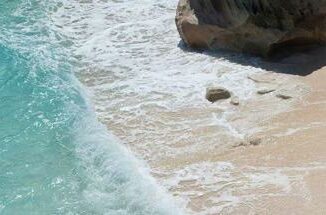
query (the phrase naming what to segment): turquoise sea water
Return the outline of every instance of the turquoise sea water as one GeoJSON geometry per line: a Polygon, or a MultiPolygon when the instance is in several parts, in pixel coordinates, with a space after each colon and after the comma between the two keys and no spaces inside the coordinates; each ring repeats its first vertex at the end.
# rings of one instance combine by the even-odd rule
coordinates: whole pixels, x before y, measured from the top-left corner
{"type": "Polygon", "coordinates": [[[76,59],[72,57],[70,50],[74,43],[66,38],[56,29],[51,21],[51,13],[56,11],[58,7],[62,7],[62,3],[58,1],[42,0],[0,0],[0,7],[0,190],[0,214],[6,215],[53,214],[107,214],[111,215],[122,214],[178,214],[171,204],[170,200],[160,189],[139,162],[97,120],[83,92],[83,88],[74,76],[74,70],[79,66],[76,59]]]}

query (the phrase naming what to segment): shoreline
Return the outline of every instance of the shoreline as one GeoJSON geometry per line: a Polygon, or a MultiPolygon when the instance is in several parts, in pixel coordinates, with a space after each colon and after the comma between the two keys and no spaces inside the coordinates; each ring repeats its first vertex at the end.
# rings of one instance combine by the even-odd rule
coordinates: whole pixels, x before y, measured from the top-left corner
{"type": "MultiPolygon", "coordinates": [[[[185,50],[177,46],[179,38],[175,30],[174,14],[175,4],[165,6],[171,10],[158,9],[162,12],[154,17],[160,23],[166,23],[166,31],[162,32],[161,24],[155,25],[147,22],[147,17],[137,17],[138,11],[132,11],[138,24],[130,21],[130,7],[124,7],[124,1],[115,5],[129,13],[119,13],[118,19],[108,19],[105,26],[115,26],[112,28],[99,30],[95,37],[106,41],[106,49],[117,50],[107,53],[102,48],[104,44],[82,38],[85,42],[75,53],[88,55],[84,59],[86,66],[77,75],[90,92],[92,102],[98,119],[139,158],[148,164],[151,173],[162,187],[170,193],[179,202],[195,214],[243,214],[258,211],[264,208],[264,199],[271,198],[276,204],[280,198],[290,198],[291,189],[297,190],[302,180],[295,178],[303,174],[288,174],[297,171],[296,166],[289,166],[284,169],[281,165],[273,167],[272,147],[279,139],[271,134],[285,135],[271,129],[278,126],[276,119],[289,111],[292,107],[297,108],[304,97],[312,91],[302,77],[287,74],[307,74],[320,65],[312,63],[310,68],[305,59],[297,68],[292,65],[302,60],[307,56],[289,56],[286,62],[268,62],[252,57],[231,53],[201,53],[185,50]],[[240,100],[240,106],[231,105],[229,100],[211,104],[205,100],[205,89],[211,84],[218,84],[234,93],[240,100]],[[251,138],[263,138],[257,146],[250,144],[251,138]],[[120,34],[131,24],[129,37],[120,34]],[[256,94],[260,90],[265,91],[276,90],[262,95],[256,94]],[[127,25],[119,26],[121,20],[125,20],[127,25]],[[291,95],[292,99],[282,99],[291,95]],[[261,162],[261,156],[267,161],[261,162]],[[125,49],[127,41],[129,49],[125,49]],[[108,42],[107,37],[113,37],[108,42]],[[279,93],[284,98],[278,98],[279,93]]],[[[159,5],[153,3],[150,7],[145,7],[143,11],[151,11],[159,5]]],[[[99,12],[106,15],[107,11],[104,6],[99,12]]],[[[289,130],[290,135],[297,130],[289,130]]],[[[89,32],[93,32],[90,24],[89,32]]]]}
{"type": "MultiPolygon", "coordinates": [[[[311,87],[310,77],[316,73],[303,77],[265,71],[260,74],[255,73],[246,78],[257,85],[252,93],[257,94],[247,100],[241,101],[240,106],[236,107],[230,104],[228,100],[213,105],[209,104],[193,109],[162,110],[155,106],[144,106],[147,113],[155,114],[158,124],[151,128],[156,135],[157,129],[164,129],[164,124],[175,126],[175,120],[180,119],[182,123],[188,118],[217,117],[227,109],[232,110],[223,121],[229,124],[224,128],[217,124],[204,124],[198,127],[193,125],[186,132],[186,136],[175,142],[168,145],[170,139],[177,138],[183,135],[182,131],[174,128],[169,128],[169,135],[161,139],[161,143],[155,143],[155,135],[152,137],[139,133],[136,139],[128,139],[127,133],[118,133],[124,130],[134,129],[132,125],[114,126],[104,121],[108,128],[126,143],[133,153],[148,163],[152,174],[165,189],[188,209],[189,213],[202,214],[238,214],[249,213],[258,211],[265,214],[273,214],[268,211],[260,211],[266,209],[266,201],[273,202],[267,205],[273,209],[281,209],[276,213],[281,214],[285,208],[276,205],[282,203],[285,199],[295,207],[295,202],[306,201],[307,191],[293,196],[303,182],[297,178],[303,176],[303,171],[313,169],[324,169],[324,166],[311,166],[309,162],[307,167],[291,165],[283,167],[282,163],[287,164],[285,155],[280,159],[278,148],[291,151],[289,144],[282,145],[281,141],[284,135],[279,132],[291,127],[285,123],[282,128],[278,125],[284,120],[284,116],[296,111],[296,107],[306,103],[304,98],[314,93],[315,89],[311,87]],[[258,90],[270,87],[277,89],[265,95],[257,95],[258,90]],[[279,93],[290,94],[294,98],[288,99],[277,98],[279,93]],[[250,144],[250,138],[259,139],[257,146],[250,144]],[[240,135],[235,137],[229,129],[235,129],[240,135]],[[193,142],[197,138],[205,138],[200,140],[201,146],[193,142]],[[295,174],[298,168],[304,169],[295,174]],[[299,185],[292,185],[292,183],[299,183],[299,185]],[[304,196],[302,201],[300,195],[304,196]]],[[[296,132],[288,131],[289,135],[283,142],[291,142],[296,132]]],[[[145,126],[143,119],[137,117],[131,122],[145,126]]]]}
{"type": "MultiPolygon", "coordinates": [[[[153,170],[153,174],[173,195],[187,200],[187,208],[196,214],[248,214],[252,213],[265,214],[286,214],[290,211],[296,214],[319,214],[326,209],[322,203],[326,198],[326,186],[319,183],[326,179],[326,168],[326,146],[323,146],[323,141],[310,145],[311,140],[317,142],[326,138],[323,134],[326,118],[326,103],[315,104],[317,101],[326,101],[326,87],[322,86],[326,78],[326,68],[321,68],[306,76],[295,76],[270,72],[259,75],[255,79],[269,80],[261,86],[274,84],[276,80],[284,80],[276,83],[279,88],[269,96],[259,96],[247,101],[244,106],[240,105],[240,109],[229,118],[231,125],[241,131],[248,132],[244,139],[225,139],[225,141],[240,141],[231,147],[213,149],[209,147],[205,150],[201,150],[179,156],[171,157],[150,164],[153,170]],[[278,92],[290,93],[294,97],[289,100],[278,98],[278,92]],[[248,115],[252,121],[244,126],[240,125],[245,122],[243,115],[248,115]],[[250,145],[250,138],[258,139],[259,143],[250,145]],[[166,183],[168,181],[178,178],[178,182],[166,183]],[[249,110],[259,110],[263,112],[258,114],[249,110]],[[279,105],[274,102],[278,99],[279,105]],[[319,118],[321,122],[315,122],[319,118]],[[271,107],[266,110],[267,105],[271,107]]],[[[201,135],[209,135],[209,129],[201,135]]],[[[261,88],[257,85],[257,90],[261,88]]]]}
{"type": "MultiPolygon", "coordinates": [[[[138,115],[130,115],[128,108],[114,109],[114,116],[106,118],[109,110],[102,110],[97,104],[101,105],[103,100],[94,103],[98,117],[116,136],[120,138],[135,155],[149,165],[151,173],[161,186],[171,194],[182,208],[187,208],[190,214],[249,214],[254,212],[266,214],[282,214],[291,209],[299,214],[308,214],[310,206],[303,206],[322,200],[316,200],[308,203],[314,194],[307,184],[305,172],[310,172],[310,183],[316,183],[314,179],[322,176],[313,176],[312,173],[321,174],[326,168],[326,159],[310,157],[310,160],[303,160],[300,164],[301,154],[308,146],[295,139],[303,140],[313,139],[313,133],[308,137],[304,136],[305,132],[319,128],[322,135],[322,126],[316,123],[310,128],[306,128],[304,122],[318,116],[303,114],[311,111],[309,104],[319,100],[326,100],[326,93],[321,92],[315,95],[320,89],[324,89],[322,80],[326,80],[326,76],[321,75],[325,68],[313,72],[306,76],[297,76],[270,71],[262,70],[242,75],[238,90],[248,82],[255,85],[251,89],[250,96],[247,100],[240,96],[240,106],[230,105],[230,100],[222,101],[215,104],[209,104],[204,97],[204,89],[200,92],[194,92],[196,104],[203,103],[199,106],[179,106],[175,109],[171,107],[162,106],[159,99],[155,103],[139,100],[132,102],[143,111],[138,115]],[[291,99],[278,98],[279,94],[290,95],[291,99]],[[260,94],[256,92],[267,89],[268,94],[260,94]],[[258,144],[249,144],[256,139],[260,139],[258,144]],[[301,124],[291,124],[301,118],[301,124]],[[268,89],[274,89],[270,93],[268,89]],[[284,202],[288,203],[280,206],[284,202]]],[[[233,77],[233,70],[212,71],[219,75],[227,74],[233,77]]],[[[89,81],[102,79],[101,75],[97,77],[84,76],[89,81]]],[[[295,57],[291,56],[290,61],[299,62],[304,56],[295,57]]],[[[323,152],[322,144],[318,144],[319,154],[323,152]]],[[[163,94],[162,102],[171,99],[163,94]]],[[[289,64],[282,62],[278,62],[282,66],[289,64]]],[[[278,67],[277,63],[273,63],[272,67],[278,67]]],[[[323,109],[322,103],[317,112],[323,109]]],[[[92,98],[97,94],[93,92],[92,98]]]]}

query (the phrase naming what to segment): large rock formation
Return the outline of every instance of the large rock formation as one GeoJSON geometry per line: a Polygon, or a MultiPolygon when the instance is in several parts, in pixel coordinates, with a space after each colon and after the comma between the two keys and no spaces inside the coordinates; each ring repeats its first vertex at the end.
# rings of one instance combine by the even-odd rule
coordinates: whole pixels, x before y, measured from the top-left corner
{"type": "Polygon", "coordinates": [[[326,44],[326,0],[180,0],[177,10],[176,21],[177,27],[181,37],[185,43],[194,48],[223,49],[237,51],[242,51],[266,56],[283,47],[300,47],[313,44],[326,44]]]}

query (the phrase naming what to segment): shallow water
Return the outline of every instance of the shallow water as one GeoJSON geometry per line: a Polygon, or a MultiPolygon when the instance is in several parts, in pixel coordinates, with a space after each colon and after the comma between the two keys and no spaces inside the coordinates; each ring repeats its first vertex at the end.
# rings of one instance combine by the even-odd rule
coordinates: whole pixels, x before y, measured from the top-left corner
{"type": "Polygon", "coordinates": [[[0,214],[111,214],[164,214],[179,213],[170,199],[149,175],[144,164],[134,158],[130,152],[101,124],[97,120],[82,87],[73,74],[80,68],[73,54],[72,49],[74,42],[64,34],[52,19],[52,14],[65,6],[62,1],[56,1],[19,0],[15,1],[1,1],[0,6],[0,20],[1,24],[0,39],[0,147],[0,214]]]}

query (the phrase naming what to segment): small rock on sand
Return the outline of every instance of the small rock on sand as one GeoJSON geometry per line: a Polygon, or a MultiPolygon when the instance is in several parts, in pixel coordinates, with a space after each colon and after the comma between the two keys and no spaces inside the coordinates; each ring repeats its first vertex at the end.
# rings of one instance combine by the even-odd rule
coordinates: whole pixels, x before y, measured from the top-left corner
{"type": "Polygon", "coordinates": [[[257,146],[261,144],[262,140],[261,138],[251,138],[249,141],[250,145],[257,146]]]}
{"type": "Polygon", "coordinates": [[[206,99],[211,102],[213,103],[219,100],[226,99],[230,98],[231,97],[231,93],[226,89],[222,87],[218,87],[214,86],[216,87],[208,87],[206,90],[206,99]]]}
{"type": "Polygon", "coordinates": [[[234,148],[241,147],[257,146],[261,144],[262,142],[262,138],[256,137],[251,137],[253,138],[249,138],[245,140],[238,142],[237,144],[233,146],[234,148]]]}
{"type": "Polygon", "coordinates": [[[286,100],[293,98],[292,97],[292,96],[285,94],[280,93],[275,96],[281,99],[286,100]]]}
{"type": "Polygon", "coordinates": [[[265,88],[267,89],[262,89],[257,91],[257,94],[262,95],[270,93],[275,91],[275,89],[271,89],[265,88]]]}
{"type": "Polygon", "coordinates": [[[238,106],[240,103],[239,99],[236,95],[234,98],[233,96],[230,102],[232,105],[238,106]]]}

